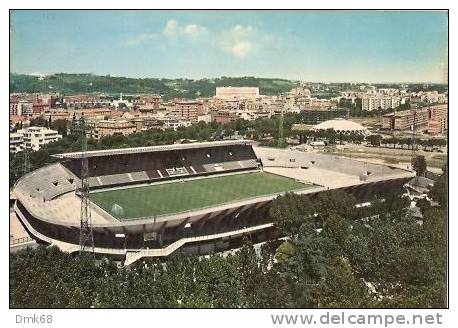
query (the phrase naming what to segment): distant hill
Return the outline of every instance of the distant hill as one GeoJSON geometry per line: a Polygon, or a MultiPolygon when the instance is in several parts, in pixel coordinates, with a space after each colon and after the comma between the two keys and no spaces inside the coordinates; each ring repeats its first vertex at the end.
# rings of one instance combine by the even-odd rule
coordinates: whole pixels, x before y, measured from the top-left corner
{"type": "Polygon", "coordinates": [[[10,92],[47,93],[52,92],[56,92],[67,95],[86,93],[94,93],[117,94],[122,92],[128,94],[153,93],[163,95],[165,99],[170,99],[176,97],[191,99],[201,96],[206,97],[215,95],[215,88],[219,86],[245,86],[260,87],[260,94],[271,95],[288,92],[293,86],[295,82],[285,79],[276,79],[249,77],[224,77],[213,79],[203,79],[199,80],[181,79],[137,78],[116,77],[87,74],[68,74],[62,73],[41,77],[38,76],[10,73],[10,92]]]}

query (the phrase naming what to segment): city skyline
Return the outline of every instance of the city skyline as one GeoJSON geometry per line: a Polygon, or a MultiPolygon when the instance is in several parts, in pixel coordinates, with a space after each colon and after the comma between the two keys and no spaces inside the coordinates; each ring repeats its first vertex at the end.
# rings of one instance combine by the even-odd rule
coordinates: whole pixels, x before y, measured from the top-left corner
{"type": "Polygon", "coordinates": [[[226,76],[251,76],[325,82],[422,82],[447,83],[448,39],[448,19],[446,11],[232,11],[13,11],[11,15],[10,38],[11,72],[27,74],[79,73],[132,77],[183,78],[199,79],[226,76]]]}

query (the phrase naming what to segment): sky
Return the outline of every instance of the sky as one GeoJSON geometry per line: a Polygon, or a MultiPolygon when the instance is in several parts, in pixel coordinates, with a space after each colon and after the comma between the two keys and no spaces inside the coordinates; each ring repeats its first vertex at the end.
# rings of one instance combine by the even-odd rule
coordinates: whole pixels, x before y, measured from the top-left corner
{"type": "Polygon", "coordinates": [[[89,73],[114,76],[200,79],[224,76],[248,76],[282,78],[314,82],[432,82],[441,83],[447,81],[448,42],[448,12],[440,11],[162,11],[157,10],[151,11],[40,11],[12,11],[10,19],[10,72],[31,74],[74,73],[89,73]]]}

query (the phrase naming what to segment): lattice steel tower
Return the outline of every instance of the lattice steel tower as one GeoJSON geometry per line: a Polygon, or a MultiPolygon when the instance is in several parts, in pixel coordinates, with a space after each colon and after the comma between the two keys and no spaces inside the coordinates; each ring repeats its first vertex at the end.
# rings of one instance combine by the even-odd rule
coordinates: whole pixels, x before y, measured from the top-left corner
{"type": "Polygon", "coordinates": [[[87,146],[87,135],[88,128],[82,115],[77,128],[81,135],[81,177],[80,175],[81,185],[78,191],[81,199],[80,224],[80,254],[85,251],[88,251],[94,253],[94,241],[91,218],[91,215],[89,207],[89,195],[88,172],[88,160],[86,156],[87,146]]]}
{"type": "Polygon", "coordinates": [[[30,163],[29,154],[29,150],[27,147],[27,145],[25,145],[23,151],[23,160],[22,171],[23,175],[26,175],[30,170],[30,163]]]}
{"type": "Polygon", "coordinates": [[[284,147],[286,142],[285,143],[284,132],[284,109],[282,106],[281,113],[278,123],[278,135],[279,133],[278,142],[278,147],[284,147]]]}

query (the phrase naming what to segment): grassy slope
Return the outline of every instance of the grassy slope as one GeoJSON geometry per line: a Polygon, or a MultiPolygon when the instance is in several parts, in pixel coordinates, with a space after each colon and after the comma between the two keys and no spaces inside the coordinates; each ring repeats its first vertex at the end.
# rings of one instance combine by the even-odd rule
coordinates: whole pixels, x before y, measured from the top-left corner
{"type": "Polygon", "coordinates": [[[111,213],[111,206],[116,203],[123,207],[124,211],[123,215],[117,218],[122,220],[169,213],[173,213],[215,205],[227,202],[292,190],[305,189],[306,185],[287,178],[265,173],[247,173],[188,181],[118,190],[109,191],[92,194],[91,199],[101,207],[111,213]]]}

